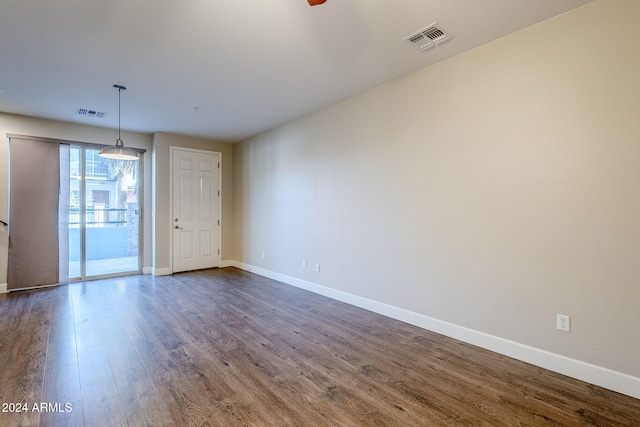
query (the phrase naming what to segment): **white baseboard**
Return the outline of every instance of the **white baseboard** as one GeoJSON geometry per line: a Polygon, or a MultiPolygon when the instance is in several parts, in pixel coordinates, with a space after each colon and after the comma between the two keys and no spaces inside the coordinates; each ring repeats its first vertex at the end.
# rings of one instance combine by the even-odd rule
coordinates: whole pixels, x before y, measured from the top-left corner
{"type": "Polygon", "coordinates": [[[489,350],[574,378],[594,384],[608,389],[640,399],[640,378],[529,346],[474,330],[383,303],[323,286],[307,281],[237,261],[231,261],[232,266],[340,301],[456,339],[489,350]]]}
{"type": "Polygon", "coordinates": [[[222,260],[219,265],[219,268],[224,268],[234,266],[234,261],[232,260],[222,260]]]}
{"type": "Polygon", "coordinates": [[[8,290],[7,285],[5,282],[4,284],[0,284],[0,294],[7,293],[8,293],[8,290]]]}
{"type": "Polygon", "coordinates": [[[153,270],[152,267],[143,267],[142,272],[142,273],[146,275],[151,274],[153,270]]]}
{"type": "Polygon", "coordinates": [[[171,275],[172,273],[171,268],[167,267],[163,267],[165,268],[151,268],[151,274],[154,276],[160,276],[171,275]]]}

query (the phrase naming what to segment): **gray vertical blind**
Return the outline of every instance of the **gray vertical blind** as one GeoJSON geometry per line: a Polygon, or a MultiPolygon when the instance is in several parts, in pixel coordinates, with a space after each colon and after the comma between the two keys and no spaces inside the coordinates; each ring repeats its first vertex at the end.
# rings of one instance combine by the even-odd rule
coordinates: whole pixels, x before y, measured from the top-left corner
{"type": "Polygon", "coordinates": [[[51,142],[25,139],[10,136],[10,184],[8,274],[8,290],[30,288],[57,284],[59,280],[59,255],[58,220],[60,177],[60,145],[51,142]]]}

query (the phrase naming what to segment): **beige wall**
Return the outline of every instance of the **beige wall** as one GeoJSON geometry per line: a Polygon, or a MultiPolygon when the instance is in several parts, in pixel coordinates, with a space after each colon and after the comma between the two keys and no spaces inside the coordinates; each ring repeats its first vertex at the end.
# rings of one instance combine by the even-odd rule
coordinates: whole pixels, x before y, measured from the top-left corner
{"type": "MultiPolygon", "coordinates": [[[[113,145],[117,136],[116,130],[96,127],[8,114],[0,112],[0,219],[8,221],[9,180],[8,176],[9,156],[9,143],[6,137],[7,133],[42,137],[81,142],[113,145]]],[[[151,135],[124,131],[121,136],[127,146],[138,148],[147,150],[144,156],[144,203],[143,234],[145,248],[151,248],[151,185],[151,156],[152,140],[151,135]]],[[[8,233],[0,233],[0,283],[6,283],[7,263],[8,233]]],[[[151,267],[151,251],[146,249],[143,259],[143,267],[151,267]]]]}
{"type": "Polygon", "coordinates": [[[222,260],[229,259],[233,246],[232,230],[233,224],[232,206],[233,150],[233,144],[172,134],[158,132],[153,134],[154,191],[153,208],[154,234],[153,247],[153,267],[155,272],[165,274],[171,271],[171,252],[170,241],[172,228],[170,198],[170,147],[179,147],[213,151],[222,153],[222,216],[221,220],[222,244],[221,252],[222,260]]]}
{"type": "Polygon", "coordinates": [[[249,264],[450,322],[486,333],[638,377],[640,346],[640,83],[640,2],[633,0],[602,0],[384,85],[234,146],[234,205],[236,245],[233,258],[249,264]],[[570,334],[555,330],[556,313],[571,315],[573,324],[570,334]],[[321,272],[313,271],[315,262],[321,263],[321,272]],[[302,259],[308,260],[309,268],[301,268],[302,259]]]}

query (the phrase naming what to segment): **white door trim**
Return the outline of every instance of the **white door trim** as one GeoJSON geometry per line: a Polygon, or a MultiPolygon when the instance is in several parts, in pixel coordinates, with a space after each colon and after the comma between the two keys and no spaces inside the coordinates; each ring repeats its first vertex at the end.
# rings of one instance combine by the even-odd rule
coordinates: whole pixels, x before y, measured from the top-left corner
{"type": "Polygon", "coordinates": [[[174,164],[174,153],[176,150],[193,152],[195,153],[214,154],[219,155],[220,166],[218,169],[218,192],[220,193],[218,217],[220,221],[218,237],[218,246],[220,253],[217,254],[218,260],[218,265],[221,265],[222,255],[222,205],[223,201],[222,192],[222,179],[223,157],[221,152],[209,150],[195,149],[186,147],[174,146],[169,146],[170,154],[169,158],[170,164],[169,168],[170,172],[170,193],[169,197],[170,211],[169,223],[167,225],[170,236],[170,270],[169,274],[173,274],[174,270],[173,261],[173,256],[174,244],[173,240],[174,212],[173,213],[174,206],[173,201],[174,197],[173,192],[174,164]]]}

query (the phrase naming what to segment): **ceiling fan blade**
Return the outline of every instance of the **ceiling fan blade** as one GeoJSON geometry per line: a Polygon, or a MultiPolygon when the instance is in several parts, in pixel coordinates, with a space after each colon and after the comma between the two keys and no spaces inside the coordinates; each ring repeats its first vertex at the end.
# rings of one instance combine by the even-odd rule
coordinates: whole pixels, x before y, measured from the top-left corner
{"type": "Polygon", "coordinates": [[[308,0],[309,5],[312,6],[318,5],[322,4],[326,2],[326,0],[308,0]]]}

